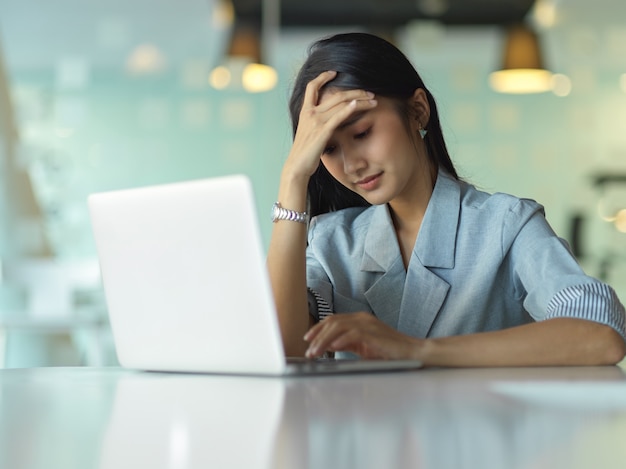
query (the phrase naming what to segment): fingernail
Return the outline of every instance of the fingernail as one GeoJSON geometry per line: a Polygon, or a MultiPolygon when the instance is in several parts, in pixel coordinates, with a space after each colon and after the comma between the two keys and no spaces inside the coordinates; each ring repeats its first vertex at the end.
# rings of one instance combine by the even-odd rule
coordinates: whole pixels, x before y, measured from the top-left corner
{"type": "Polygon", "coordinates": [[[372,98],[374,98],[375,94],[371,92],[367,92],[366,95],[367,97],[371,99],[372,98]]]}
{"type": "Polygon", "coordinates": [[[369,102],[372,106],[377,105],[377,100],[373,99],[372,99],[370,100],[369,101],[369,102]]]}
{"type": "Polygon", "coordinates": [[[303,339],[303,340],[308,341],[309,335],[310,335],[310,331],[308,331],[304,334],[303,339]]]}

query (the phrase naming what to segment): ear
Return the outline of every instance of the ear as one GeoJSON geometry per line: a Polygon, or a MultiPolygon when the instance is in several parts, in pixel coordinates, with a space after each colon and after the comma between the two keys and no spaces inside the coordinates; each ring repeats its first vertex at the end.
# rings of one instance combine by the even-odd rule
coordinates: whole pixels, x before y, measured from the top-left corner
{"type": "Polygon", "coordinates": [[[418,131],[419,130],[426,129],[430,116],[430,108],[425,90],[422,88],[417,88],[410,99],[410,103],[413,113],[412,123],[418,131]]]}

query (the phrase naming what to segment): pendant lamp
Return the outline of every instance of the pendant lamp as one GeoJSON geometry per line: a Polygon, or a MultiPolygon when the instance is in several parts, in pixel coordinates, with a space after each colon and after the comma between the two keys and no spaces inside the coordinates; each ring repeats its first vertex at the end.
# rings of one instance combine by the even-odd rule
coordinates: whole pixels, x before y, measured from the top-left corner
{"type": "Polygon", "coordinates": [[[232,28],[229,49],[223,63],[212,71],[209,78],[210,84],[217,89],[243,89],[248,92],[255,93],[269,91],[277,85],[278,75],[274,68],[262,62],[262,29],[268,27],[265,18],[261,18],[263,24],[258,25],[254,22],[245,22],[236,17],[232,28]]]}
{"type": "Polygon", "coordinates": [[[552,73],[545,68],[538,36],[531,28],[524,24],[517,24],[508,28],[505,41],[502,68],[490,74],[489,81],[492,88],[497,92],[521,94],[528,93],[537,93],[550,91],[552,87],[552,73]]]}

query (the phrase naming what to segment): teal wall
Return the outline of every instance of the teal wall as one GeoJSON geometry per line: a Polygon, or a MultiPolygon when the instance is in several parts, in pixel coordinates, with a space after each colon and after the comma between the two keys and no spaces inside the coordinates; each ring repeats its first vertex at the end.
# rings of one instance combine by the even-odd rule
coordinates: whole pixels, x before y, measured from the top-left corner
{"type": "MultiPolygon", "coordinates": [[[[92,192],[238,173],[250,175],[257,194],[262,233],[267,247],[271,228],[268,213],[276,195],[282,163],[289,152],[291,137],[287,106],[290,85],[311,41],[334,30],[284,30],[268,48],[268,60],[279,70],[280,82],[273,91],[254,95],[239,91],[218,92],[207,85],[207,72],[218,63],[225,47],[226,31],[211,18],[211,1],[119,0],[86,3],[82,0],[1,0],[0,5],[0,36],[19,136],[14,157],[18,166],[29,174],[43,220],[18,220],[14,212],[24,201],[6,181],[14,181],[0,134],[0,262],[35,250],[42,231],[54,254],[53,260],[89,263],[97,259],[85,199],[92,192]],[[132,75],[125,71],[125,62],[131,49],[141,43],[155,43],[164,54],[164,68],[153,75],[132,75]]],[[[499,65],[502,41],[501,30],[487,27],[443,28],[431,23],[416,23],[397,31],[396,42],[406,52],[437,99],[443,128],[452,156],[462,177],[490,192],[506,192],[540,201],[545,206],[548,219],[558,234],[571,241],[570,227],[573,215],[583,216],[581,264],[592,275],[603,275],[626,300],[626,235],[600,219],[597,208],[602,195],[591,183],[595,173],[626,174],[626,3],[622,0],[544,0],[558,6],[557,20],[552,27],[539,28],[548,67],[571,78],[572,92],[563,98],[551,93],[515,96],[494,93],[488,86],[487,75],[499,65]]],[[[61,351],[82,349],[80,337],[65,335],[59,345],[55,337],[15,340],[4,350],[4,335],[0,329],[0,368],[5,353],[11,366],[73,364],[72,358],[55,359],[61,351]]],[[[7,311],[23,312],[34,293],[5,281],[0,283],[0,316],[7,311]]],[[[603,196],[607,206],[626,209],[626,187],[610,187],[603,196]]],[[[100,291],[82,291],[84,304],[103,305],[100,291]]],[[[33,279],[36,288],[50,290],[58,276],[53,274],[45,283],[33,279]]],[[[36,296],[50,310],[51,300],[40,292],[36,296]]]]}
{"type": "MultiPolygon", "coordinates": [[[[547,218],[559,235],[571,241],[572,216],[584,216],[582,235],[583,251],[580,261],[591,275],[600,275],[602,262],[608,259],[607,278],[623,296],[626,292],[626,234],[617,231],[613,225],[602,221],[598,215],[598,204],[602,195],[592,184],[595,174],[626,174],[626,90],[620,87],[620,78],[626,70],[626,51],[614,43],[625,37],[626,25],[604,19],[597,23],[583,12],[570,11],[569,21],[541,32],[546,60],[552,70],[571,78],[572,92],[562,98],[551,92],[533,95],[506,95],[493,92],[488,86],[487,75],[499,65],[501,32],[487,27],[443,32],[441,36],[427,44],[415,43],[415,32],[405,35],[405,48],[438,99],[444,130],[454,161],[463,176],[489,192],[501,191],[538,200],[545,206],[547,218]]],[[[608,204],[616,208],[626,208],[626,191],[621,187],[612,187],[603,195],[608,204]]]]}
{"type": "MultiPolygon", "coordinates": [[[[85,201],[90,192],[242,172],[251,176],[257,193],[263,234],[267,244],[271,227],[266,215],[276,193],[281,165],[289,150],[290,134],[286,103],[291,81],[310,41],[330,31],[285,31],[273,48],[272,61],[280,72],[280,85],[270,92],[253,95],[240,91],[218,92],[193,76],[193,62],[208,70],[210,60],[198,57],[196,50],[156,76],[130,76],[121,69],[92,67],[83,85],[62,88],[51,68],[8,67],[22,134],[21,160],[28,167],[45,216],[46,232],[57,255],[65,259],[95,256],[85,201]]],[[[397,42],[417,67],[439,103],[445,135],[461,175],[489,192],[500,191],[537,199],[546,206],[548,219],[560,235],[568,239],[572,215],[583,214],[586,256],[580,259],[591,274],[598,274],[600,260],[607,255],[613,260],[610,279],[622,293],[626,290],[625,235],[597,218],[596,209],[599,195],[590,182],[596,171],[626,172],[626,92],[619,87],[620,75],[626,72],[626,49],[615,46],[624,35],[626,25],[613,20],[591,18],[581,8],[569,10],[567,20],[543,32],[546,60],[552,69],[572,78],[572,94],[562,98],[550,93],[517,96],[496,94],[487,85],[487,74],[498,66],[502,37],[496,28],[434,28],[430,25],[414,25],[398,32],[397,42]]],[[[10,52],[14,45],[5,39],[5,49],[10,52]]]]}
{"type": "MultiPolygon", "coordinates": [[[[34,184],[46,216],[48,232],[57,255],[65,257],[87,256],[94,254],[86,209],[86,197],[90,192],[169,182],[241,172],[250,175],[260,198],[259,202],[267,214],[275,193],[279,166],[289,137],[285,132],[282,88],[266,93],[252,95],[241,92],[219,92],[208,87],[190,90],[181,85],[177,75],[132,79],[108,73],[94,76],[88,88],[78,91],[55,92],[51,98],[49,115],[40,126],[49,128],[46,138],[40,138],[26,151],[34,184]],[[73,130],[70,136],[58,136],[65,128],[73,130]]],[[[21,93],[44,100],[46,80],[39,76],[17,74],[13,79],[21,93]]]]}

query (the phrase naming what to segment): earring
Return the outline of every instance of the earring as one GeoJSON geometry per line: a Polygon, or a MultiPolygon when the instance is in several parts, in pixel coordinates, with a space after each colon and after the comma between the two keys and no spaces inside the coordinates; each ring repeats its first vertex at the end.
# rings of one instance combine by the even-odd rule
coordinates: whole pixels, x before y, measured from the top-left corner
{"type": "Polygon", "coordinates": [[[427,130],[423,128],[421,123],[419,123],[419,125],[418,130],[421,138],[424,139],[427,133],[427,130]]]}

